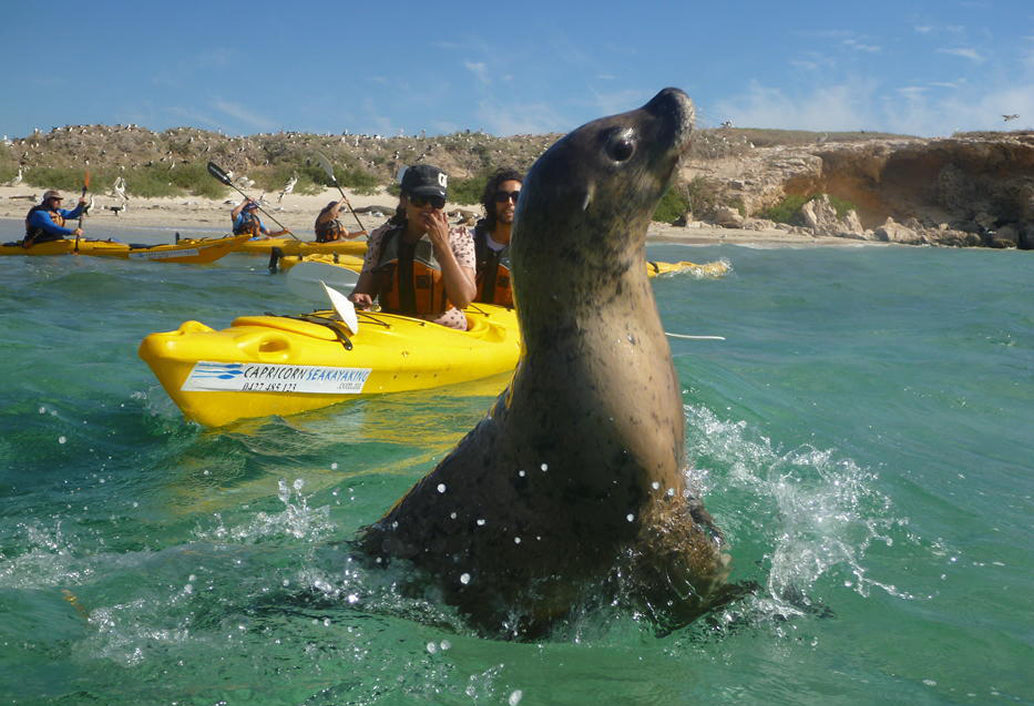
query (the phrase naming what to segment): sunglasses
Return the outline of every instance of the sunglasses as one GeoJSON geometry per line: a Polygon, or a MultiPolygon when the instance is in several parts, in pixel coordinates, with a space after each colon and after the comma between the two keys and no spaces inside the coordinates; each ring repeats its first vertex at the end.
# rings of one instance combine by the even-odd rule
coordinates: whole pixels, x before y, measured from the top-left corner
{"type": "Polygon", "coordinates": [[[517,204],[520,193],[520,190],[515,190],[511,192],[501,191],[497,191],[494,196],[494,201],[500,203],[507,202],[511,200],[517,204]]]}
{"type": "Polygon", "coordinates": [[[443,197],[437,196],[426,197],[420,196],[409,196],[409,203],[418,208],[422,208],[429,203],[434,209],[443,209],[447,200],[443,197]]]}

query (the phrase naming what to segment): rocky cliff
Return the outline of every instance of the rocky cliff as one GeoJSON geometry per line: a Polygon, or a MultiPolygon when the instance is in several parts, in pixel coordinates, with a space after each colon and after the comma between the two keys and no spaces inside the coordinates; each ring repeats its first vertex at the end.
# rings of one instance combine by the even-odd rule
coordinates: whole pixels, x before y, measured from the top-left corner
{"type": "Polygon", "coordinates": [[[743,215],[750,217],[792,195],[819,198],[804,207],[801,217],[806,226],[828,235],[917,243],[1034,248],[1034,132],[971,133],[940,139],[889,138],[845,143],[817,142],[811,145],[759,147],[733,157],[709,161],[695,160],[683,169],[685,179],[703,176],[725,184],[729,201],[736,201],[743,215]],[[855,213],[837,216],[823,194],[853,205],[855,213]]]}

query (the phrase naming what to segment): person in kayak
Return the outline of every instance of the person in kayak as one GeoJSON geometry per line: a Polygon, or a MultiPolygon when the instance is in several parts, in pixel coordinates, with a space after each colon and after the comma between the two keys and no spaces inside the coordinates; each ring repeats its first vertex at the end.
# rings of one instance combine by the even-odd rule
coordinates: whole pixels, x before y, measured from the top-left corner
{"type": "Polygon", "coordinates": [[[287,234],[288,230],[284,229],[274,232],[268,230],[258,215],[259,203],[247,197],[243,202],[234,208],[231,213],[232,223],[232,231],[234,235],[250,234],[254,239],[260,236],[274,237],[287,234]]]}
{"type": "Polygon", "coordinates": [[[462,227],[450,227],[444,209],[447,197],[447,175],[437,167],[421,164],[408,167],[402,175],[400,200],[394,217],[370,234],[368,248],[359,278],[349,298],[360,309],[370,308],[376,296],[383,311],[413,316],[461,330],[467,327],[466,318],[461,310],[471,302],[476,294],[474,245],[469,231],[462,227]]]}
{"type": "Polygon", "coordinates": [[[314,230],[317,242],[330,242],[354,238],[364,234],[364,230],[350,234],[340,220],[340,212],[348,203],[343,199],[338,201],[331,201],[321,210],[315,221],[314,230]]]}
{"type": "Polygon", "coordinates": [[[512,291],[510,284],[510,263],[508,250],[512,225],[522,184],[523,176],[514,169],[505,168],[499,170],[489,178],[482,195],[481,202],[486,216],[476,223],[473,235],[476,259],[476,275],[477,293],[475,301],[513,307],[512,291]]]}
{"type": "Polygon", "coordinates": [[[49,190],[44,193],[41,203],[31,208],[25,218],[26,233],[22,242],[23,247],[28,248],[34,244],[62,239],[66,236],[82,236],[82,229],[78,227],[71,229],[65,227],[66,221],[80,217],[87,203],[85,197],[81,197],[76,208],[71,210],[61,208],[63,198],[57,190],[49,190]]]}

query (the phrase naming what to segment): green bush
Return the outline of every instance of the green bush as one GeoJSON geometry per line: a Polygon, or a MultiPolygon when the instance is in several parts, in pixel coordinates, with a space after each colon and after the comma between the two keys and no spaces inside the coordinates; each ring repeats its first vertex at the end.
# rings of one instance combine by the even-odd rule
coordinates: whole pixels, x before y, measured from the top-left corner
{"type": "Polygon", "coordinates": [[[779,203],[762,210],[758,215],[762,218],[766,219],[779,223],[784,223],[792,225],[805,225],[800,215],[800,208],[814,197],[797,194],[790,194],[785,197],[779,203]]]}
{"type": "MultiPolygon", "coordinates": [[[[790,194],[778,203],[759,212],[759,217],[781,223],[799,226],[804,226],[805,224],[800,212],[803,205],[815,199],[817,195],[790,194]]],[[[831,195],[827,195],[836,212],[838,218],[842,218],[851,210],[856,210],[855,205],[851,202],[831,195]]]]}
{"type": "Polygon", "coordinates": [[[669,188],[660,201],[653,215],[653,220],[658,222],[671,223],[685,215],[691,209],[689,200],[678,187],[673,187],[669,188]]]}
{"type": "Polygon", "coordinates": [[[488,176],[478,176],[467,179],[458,179],[450,180],[448,192],[450,201],[464,205],[478,205],[488,179],[488,176]]]}

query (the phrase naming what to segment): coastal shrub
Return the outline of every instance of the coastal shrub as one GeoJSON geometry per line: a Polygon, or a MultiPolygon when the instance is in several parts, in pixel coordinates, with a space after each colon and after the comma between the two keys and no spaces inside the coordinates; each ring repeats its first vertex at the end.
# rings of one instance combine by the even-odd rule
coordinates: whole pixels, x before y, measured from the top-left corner
{"type": "MultiPolygon", "coordinates": [[[[776,222],[799,226],[806,225],[801,215],[801,208],[807,203],[815,199],[816,195],[789,194],[778,203],[759,212],[758,216],[776,222]]],[[[838,218],[843,218],[849,211],[857,209],[852,202],[831,195],[827,195],[836,212],[838,218]]]]}
{"type": "Polygon", "coordinates": [[[450,180],[448,191],[450,201],[464,205],[475,205],[479,204],[482,193],[488,180],[488,176],[476,176],[465,179],[454,179],[450,180]]]}
{"type": "Polygon", "coordinates": [[[696,176],[684,188],[684,192],[689,205],[687,210],[691,210],[697,218],[710,218],[714,216],[717,209],[729,202],[727,191],[723,184],[716,180],[701,176],[696,176]]]}
{"type": "Polygon", "coordinates": [[[831,204],[836,211],[838,218],[843,218],[850,210],[858,210],[855,204],[849,201],[832,195],[828,195],[831,204]]]}
{"type": "Polygon", "coordinates": [[[778,203],[759,212],[758,217],[780,223],[784,223],[792,225],[804,225],[800,212],[801,207],[813,198],[813,196],[794,194],[789,194],[778,203]]]}
{"type": "Polygon", "coordinates": [[[689,199],[678,186],[672,186],[665,193],[654,212],[652,220],[660,222],[670,223],[683,216],[692,209],[689,199]]]}

